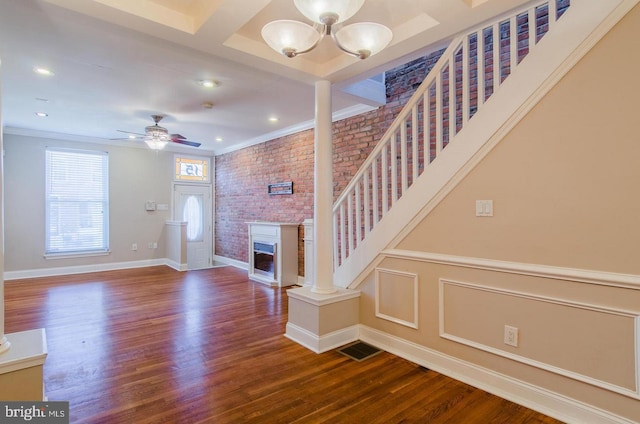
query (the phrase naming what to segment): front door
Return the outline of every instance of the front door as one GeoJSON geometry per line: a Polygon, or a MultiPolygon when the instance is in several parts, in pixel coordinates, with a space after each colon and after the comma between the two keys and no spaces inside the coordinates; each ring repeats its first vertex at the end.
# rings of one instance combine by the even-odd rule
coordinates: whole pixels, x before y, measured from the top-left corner
{"type": "Polygon", "coordinates": [[[212,209],[211,190],[210,186],[180,185],[175,185],[174,196],[174,220],[187,222],[187,268],[190,270],[211,267],[212,245],[212,209]]]}

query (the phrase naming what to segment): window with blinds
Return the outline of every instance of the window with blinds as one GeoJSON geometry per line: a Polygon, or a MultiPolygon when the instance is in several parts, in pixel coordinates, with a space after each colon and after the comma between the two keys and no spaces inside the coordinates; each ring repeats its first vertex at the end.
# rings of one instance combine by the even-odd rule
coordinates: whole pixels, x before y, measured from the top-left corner
{"type": "Polygon", "coordinates": [[[46,230],[45,253],[49,255],[68,254],[107,253],[109,248],[108,231],[109,192],[108,187],[108,156],[107,152],[58,149],[48,148],[46,152],[46,230]]]}

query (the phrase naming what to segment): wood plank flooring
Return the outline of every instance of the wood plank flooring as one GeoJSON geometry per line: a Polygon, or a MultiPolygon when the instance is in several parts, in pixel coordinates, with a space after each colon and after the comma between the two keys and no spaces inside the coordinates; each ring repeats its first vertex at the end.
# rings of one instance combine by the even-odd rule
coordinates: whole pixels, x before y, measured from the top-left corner
{"type": "Polygon", "coordinates": [[[46,328],[49,354],[45,364],[45,382],[48,399],[69,401],[71,422],[84,423],[458,423],[558,423],[555,420],[384,352],[362,362],[357,362],[335,351],[318,355],[284,337],[287,314],[287,290],[268,287],[248,280],[246,272],[232,267],[186,272],[178,272],[166,267],[138,269],[5,282],[5,332],[9,333],[42,327],[46,328]]]}

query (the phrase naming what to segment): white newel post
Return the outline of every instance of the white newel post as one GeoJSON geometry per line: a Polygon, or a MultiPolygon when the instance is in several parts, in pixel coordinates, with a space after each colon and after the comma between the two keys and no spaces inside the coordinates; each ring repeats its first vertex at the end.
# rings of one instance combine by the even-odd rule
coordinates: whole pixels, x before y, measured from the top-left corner
{"type": "Polygon", "coordinates": [[[317,81],[315,87],[316,102],[315,107],[315,129],[314,146],[315,150],[314,183],[314,235],[315,247],[314,251],[315,263],[315,277],[313,283],[312,292],[322,294],[334,293],[336,290],[333,284],[333,175],[332,138],[331,82],[327,81],[317,81]]]}
{"type": "Polygon", "coordinates": [[[5,336],[4,331],[4,259],[4,204],[3,181],[4,177],[3,170],[3,143],[2,136],[3,128],[1,100],[2,96],[1,59],[0,62],[0,355],[9,349],[10,344],[5,336]]]}

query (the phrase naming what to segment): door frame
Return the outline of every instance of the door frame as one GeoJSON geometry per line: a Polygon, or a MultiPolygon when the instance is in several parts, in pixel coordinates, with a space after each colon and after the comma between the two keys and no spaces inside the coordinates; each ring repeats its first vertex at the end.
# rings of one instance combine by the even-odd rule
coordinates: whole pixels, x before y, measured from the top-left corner
{"type": "Polygon", "coordinates": [[[209,224],[210,246],[210,251],[209,266],[213,265],[215,253],[215,202],[214,187],[213,183],[192,183],[177,181],[172,182],[171,209],[171,215],[173,220],[177,221],[181,221],[183,220],[176,216],[176,207],[175,194],[178,187],[189,187],[208,188],[208,192],[210,200],[211,209],[210,218],[210,222],[205,222],[205,225],[209,224]]]}

